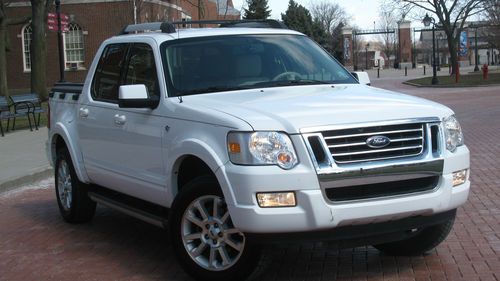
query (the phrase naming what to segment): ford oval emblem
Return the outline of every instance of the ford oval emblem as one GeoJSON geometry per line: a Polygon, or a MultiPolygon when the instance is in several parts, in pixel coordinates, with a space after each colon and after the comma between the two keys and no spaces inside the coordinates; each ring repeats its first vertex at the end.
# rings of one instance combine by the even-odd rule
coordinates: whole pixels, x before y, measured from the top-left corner
{"type": "Polygon", "coordinates": [[[369,137],[366,141],[367,146],[371,148],[377,148],[375,149],[383,148],[387,146],[391,143],[391,141],[388,137],[379,135],[380,136],[375,136],[369,137]]]}

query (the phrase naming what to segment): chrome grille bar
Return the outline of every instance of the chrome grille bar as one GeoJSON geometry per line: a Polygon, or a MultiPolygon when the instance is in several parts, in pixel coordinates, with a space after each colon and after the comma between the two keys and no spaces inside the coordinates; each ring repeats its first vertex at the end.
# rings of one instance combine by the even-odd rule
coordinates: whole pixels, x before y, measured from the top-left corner
{"type": "MultiPolygon", "coordinates": [[[[334,145],[328,145],[328,148],[337,148],[344,147],[357,146],[366,145],[366,142],[356,142],[358,143],[353,143],[334,145]]],[[[405,138],[395,139],[391,139],[391,142],[399,142],[416,140],[420,140],[423,138],[421,137],[417,137],[413,138],[405,138]]]]}
{"type": "Polygon", "coordinates": [[[421,129],[413,129],[405,130],[385,131],[373,133],[373,132],[368,133],[354,134],[350,135],[332,136],[325,137],[325,140],[336,139],[343,138],[347,138],[363,136],[370,136],[384,134],[404,133],[413,132],[421,132],[423,131],[422,127],[421,129]]]}
{"type": "Polygon", "coordinates": [[[405,157],[417,156],[423,153],[425,145],[426,123],[406,123],[402,124],[396,124],[364,127],[344,128],[336,130],[322,131],[321,133],[327,148],[335,162],[339,164],[355,163],[359,162],[372,161],[405,157]],[[391,141],[384,146],[377,148],[367,144],[368,139],[375,136],[383,136],[391,141]]]}
{"type": "Polygon", "coordinates": [[[406,147],[387,149],[380,149],[367,151],[363,151],[346,153],[337,153],[339,154],[332,153],[332,156],[343,156],[354,155],[369,154],[385,152],[396,151],[411,149],[422,149],[422,146],[420,145],[416,146],[406,147]]]}

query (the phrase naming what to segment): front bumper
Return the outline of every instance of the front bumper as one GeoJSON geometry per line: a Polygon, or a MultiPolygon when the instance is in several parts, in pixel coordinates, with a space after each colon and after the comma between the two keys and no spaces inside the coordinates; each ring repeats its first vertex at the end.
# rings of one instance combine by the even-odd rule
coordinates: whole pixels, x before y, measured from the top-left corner
{"type": "Polygon", "coordinates": [[[375,199],[352,202],[333,203],[328,201],[325,197],[317,175],[309,163],[303,163],[291,170],[286,171],[274,166],[257,167],[237,166],[229,163],[218,170],[217,175],[225,193],[228,206],[234,225],[246,233],[265,233],[308,232],[325,230],[352,225],[364,225],[399,220],[405,218],[417,216],[430,216],[455,209],[467,201],[470,185],[469,174],[464,184],[453,187],[452,180],[452,173],[459,170],[469,168],[469,150],[463,145],[456,152],[444,154],[443,170],[436,188],[429,192],[409,194],[402,196],[375,199]],[[259,208],[255,196],[256,192],[285,191],[295,190],[297,202],[297,207],[275,208],[259,208]]]}
{"type": "Polygon", "coordinates": [[[254,243],[261,244],[272,244],[295,243],[314,241],[322,241],[337,242],[338,248],[348,248],[366,245],[373,245],[407,239],[419,233],[418,231],[408,231],[418,229],[444,223],[455,218],[456,214],[456,209],[445,212],[429,216],[417,216],[405,218],[397,220],[370,224],[346,226],[326,230],[303,232],[277,233],[270,234],[264,233],[245,233],[245,236],[254,243]]]}

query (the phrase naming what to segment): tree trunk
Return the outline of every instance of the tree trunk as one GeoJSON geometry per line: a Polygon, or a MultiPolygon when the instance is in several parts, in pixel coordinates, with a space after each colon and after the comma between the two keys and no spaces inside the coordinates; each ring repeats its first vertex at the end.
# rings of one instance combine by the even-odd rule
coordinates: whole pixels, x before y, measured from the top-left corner
{"type": "Polygon", "coordinates": [[[9,96],[7,78],[6,54],[7,42],[7,26],[6,22],[3,18],[1,21],[0,19],[0,96],[4,96],[7,97],[9,96]]]}
{"type": "Polygon", "coordinates": [[[41,100],[48,100],[48,95],[46,87],[46,59],[47,55],[46,44],[46,32],[45,28],[46,24],[47,14],[46,2],[42,0],[31,0],[32,10],[32,29],[31,56],[32,60],[31,69],[31,91],[40,95],[41,100]]]}
{"type": "Polygon", "coordinates": [[[451,74],[455,74],[457,70],[458,64],[457,44],[457,42],[456,38],[453,37],[453,35],[448,35],[448,46],[450,54],[450,63],[452,67],[452,71],[451,74]]]}

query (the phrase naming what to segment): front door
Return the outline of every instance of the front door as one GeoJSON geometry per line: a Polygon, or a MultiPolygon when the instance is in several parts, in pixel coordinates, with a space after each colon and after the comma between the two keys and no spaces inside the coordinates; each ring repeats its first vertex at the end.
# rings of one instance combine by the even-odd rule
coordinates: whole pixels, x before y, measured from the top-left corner
{"type": "Polygon", "coordinates": [[[162,142],[163,126],[162,117],[155,113],[160,109],[128,108],[124,109],[118,106],[118,93],[120,85],[135,84],[145,84],[150,96],[160,96],[160,91],[156,66],[152,49],[147,43],[134,43],[132,44],[113,44],[107,46],[98,65],[92,85],[89,89],[91,98],[87,104],[80,109],[79,130],[84,161],[90,179],[95,183],[142,199],[157,203],[161,203],[165,195],[164,188],[166,181],[162,158],[162,142]]]}

